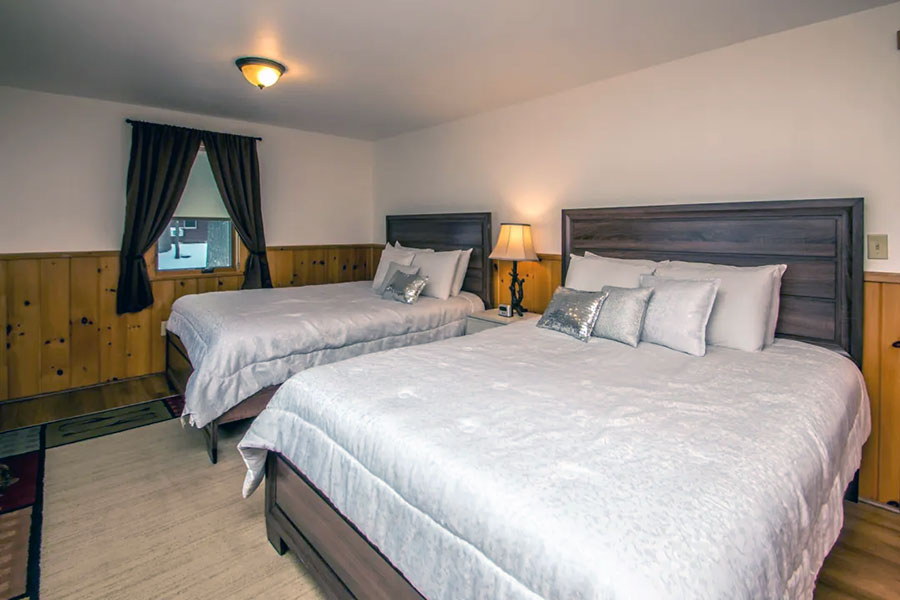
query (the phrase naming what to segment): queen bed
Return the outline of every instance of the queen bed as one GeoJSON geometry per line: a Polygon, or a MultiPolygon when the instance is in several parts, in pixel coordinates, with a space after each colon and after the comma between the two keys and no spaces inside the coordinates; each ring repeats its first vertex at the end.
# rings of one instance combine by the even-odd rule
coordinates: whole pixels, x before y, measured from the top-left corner
{"type": "Polygon", "coordinates": [[[387,216],[386,223],[387,243],[443,251],[472,249],[461,283],[461,292],[448,298],[422,297],[413,305],[383,299],[373,291],[371,281],[259,290],[246,290],[186,296],[175,302],[167,324],[167,373],[171,382],[185,394],[185,419],[206,432],[210,461],[217,462],[217,433],[219,424],[255,416],[264,408],[280,384],[292,375],[316,365],[326,364],[373,352],[445,339],[465,333],[466,316],[489,304],[490,282],[487,258],[491,247],[491,213],[448,214],[387,216]]]}
{"type": "Polygon", "coordinates": [[[439,343],[390,351],[311,370],[288,380],[239,445],[249,469],[243,493],[250,494],[266,474],[266,520],[269,539],[279,552],[293,548],[331,597],[412,598],[664,597],[781,598],[811,597],[818,570],[841,529],[844,491],[851,487],[870,426],[868,401],[860,372],[861,200],[812,201],[563,211],[563,256],[590,251],[633,258],[698,260],[741,265],[786,262],[776,340],[759,353],[712,346],[701,358],[645,342],[633,348],[610,340],[592,338],[588,344],[526,322],[439,343]]]}

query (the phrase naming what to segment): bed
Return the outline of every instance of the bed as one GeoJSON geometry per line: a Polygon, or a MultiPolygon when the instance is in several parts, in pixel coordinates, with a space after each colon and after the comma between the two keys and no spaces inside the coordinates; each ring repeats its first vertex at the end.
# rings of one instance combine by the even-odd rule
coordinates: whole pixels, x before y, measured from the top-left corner
{"type": "Polygon", "coordinates": [[[210,461],[217,462],[218,425],[256,416],[266,405],[281,383],[292,375],[307,368],[373,352],[410,345],[426,343],[464,334],[467,315],[490,304],[490,282],[488,261],[491,245],[491,213],[457,213],[425,215],[396,215],[386,217],[387,242],[438,250],[473,249],[459,295],[444,300],[424,297],[412,306],[381,299],[372,290],[370,281],[272,289],[237,291],[185,296],[176,301],[167,325],[167,376],[185,396],[185,419],[206,433],[210,461]]]}
{"type": "Polygon", "coordinates": [[[689,597],[811,597],[817,571],[840,531],[844,490],[851,489],[870,424],[868,402],[859,368],[862,214],[861,199],[563,211],[563,256],[588,250],[637,258],[672,257],[741,265],[786,262],[789,266],[782,288],[777,341],[761,353],[712,348],[700,359],[647,343],[632,349],[612,341],[592,339],[590,345],[523,323],[434,344],[367,356],[308,371],[290,380],[239,444],[249,468],[244,493],[250,493],[266,473],[266,530],[277,551],[295,550],[329,596],[386,598],[689,597]]]}

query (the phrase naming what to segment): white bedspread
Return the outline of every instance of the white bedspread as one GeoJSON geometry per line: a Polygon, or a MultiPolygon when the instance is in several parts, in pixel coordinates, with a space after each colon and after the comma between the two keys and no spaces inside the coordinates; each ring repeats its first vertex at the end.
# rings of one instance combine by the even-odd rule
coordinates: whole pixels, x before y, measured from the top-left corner
{"type": "Polygon", "coordinates": [[[476,295],[465,292],[447,300],[422,297],[414,306],[382,299],[372,291],[370,281],[348,283],[189,295],[178,299],[173,305],[166,329],[180,336],[194,368],[186,388],[185,412],[193,426],[202,427],[262,388],[283,383],[292,375],[310,367],[382,350],[435,341],[464,334],[467,314],[484,309],[484,305],[476,295]]]}
{"type": "Polygon", "coordinates": [[[596,338],[585,344],[555,332],[537,329],[532,321],[438,343],[362,357],[304,372],[285,383],[239,444],[249,470],[243,493],[250,494],[262,479],[266,449],[280,452],[306,475],[429,599],[497,598],[811,598],[816,574],[842,525],[842,493],[859,465],[862,444],[870,431],[869,407],[861,374],[850,361],[829,350],[783,339],[758,354],[713,347],[701,359],[645,343],[636,348],[596,338]]]}

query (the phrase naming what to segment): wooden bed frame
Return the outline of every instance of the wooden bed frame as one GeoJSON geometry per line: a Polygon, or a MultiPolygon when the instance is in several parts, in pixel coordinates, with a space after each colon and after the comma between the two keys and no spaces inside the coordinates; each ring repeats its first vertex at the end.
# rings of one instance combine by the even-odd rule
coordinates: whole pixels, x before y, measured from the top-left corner
{"type": "MultiPolygon", "coordinates": [[[[426,247],[441,251],[473,248],[462,289],[478,295],[488,307],[492,305],[491,291],[492,287],[489,256],[492,246],[492,218],[489,212],[404,215],[387,215],[386,220],[386,236],[388,243],[398,242],[402,245],[410,247],[426,247]]],[[[207,449],[210,461],[215,464],[217,460],[218,427],[222,424],[255,417],[262,411],[280,386],[270,386],[252,395],[203,428],[207,441],[207,449]]],[[[172,385],[183,394],[189,377],[193,371],[186,349],[177,335],[167,332],[166,353],[166,375],[172,385]]]]}
{"type": "MultiPolygon", "coordinates": [[[[673,259],[741,265],[788,263],[782,291],[778,335],[838,348],[861,363],[862,259],[863,200],[859,199],[819,200],[564,210],[562,246],[564,276],[569,253],[583,254],[586,250],[626,258],[673,259]]],[[[268,539],[280,554],[293,549],[329,598],[422,599],[422,595],[358,529],[335,508],[307,477],[281,455],[269,452],[266,464],[266,523],[268,539]]]]}

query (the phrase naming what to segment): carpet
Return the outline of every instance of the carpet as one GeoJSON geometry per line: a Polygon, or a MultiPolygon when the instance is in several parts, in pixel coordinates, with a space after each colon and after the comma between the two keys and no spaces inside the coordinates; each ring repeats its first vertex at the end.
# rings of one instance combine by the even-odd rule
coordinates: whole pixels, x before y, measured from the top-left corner
{"type": "Polygon", "coordinates": [[[266,539],[263,514],[265,494],[259,493],[244,501],[239,494],[245,469],[235,446],[247,425],[234,423],[220,428],[220,464],[209,464],[202,433],[184,430],[177,416],[182,408],[179,402],[154,401],[0,435],[0,443],[10,483],[0,494],[0,600],[32,600],[38,598],[216,598],[321,598],[319,591],[292,553],[279,557],[266,539]]]}

